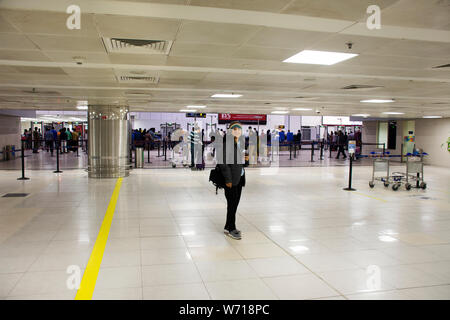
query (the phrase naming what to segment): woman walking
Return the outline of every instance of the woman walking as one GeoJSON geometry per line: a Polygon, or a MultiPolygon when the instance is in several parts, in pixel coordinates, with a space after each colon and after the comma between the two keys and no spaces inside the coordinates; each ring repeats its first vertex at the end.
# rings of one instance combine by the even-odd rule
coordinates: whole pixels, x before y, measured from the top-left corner
{"type": "Polygon", "coordinates": [[[237,122],[230,123],[229,131],[224,140],[224,159],[223,164],[218,165],[225,181],[225,196],[227,200],[227,212],[226,223],[224,229],[224,233],[233,239],[240,240],[242,237],[241,232],[236,227],[236,212],[240,201],[242,189],[245,185],[245,173],[244,166],[248,160],[248,155],[245,154],[245,141],[242,136],[242,128],[241,124],[237,122]],[[227,147],[227,143],[231,143],[234,145],[227,147]]]}

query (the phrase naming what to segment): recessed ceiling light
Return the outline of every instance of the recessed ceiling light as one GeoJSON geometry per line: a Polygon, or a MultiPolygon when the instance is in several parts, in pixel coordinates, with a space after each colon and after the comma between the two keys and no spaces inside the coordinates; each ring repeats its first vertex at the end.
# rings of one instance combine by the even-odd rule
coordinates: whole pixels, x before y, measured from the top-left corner
{"type": "Polygon", "coordinates": [[[185,107],[188,108],[193,108],[191,109],[200,108],[206,108],[206,105],[189,105],[185,107]]]}
{"type": "Polygon", "coordinates": [[[286,111],[276,110],[278,111],[273,111],[270,113],[275,114],[286,114],[290,112],[286,111]]]}
{"type": "Polygon", "coordinates": [[[77,109],[82,110],[87,110],[88,108],[88,106],[77,106],[77,109]]]}
{"type": "Polygon", "coordinates": [[[371,115],[369,114],[354,114],[351,116],[358,117],[368,117],[371,115]]]}
{"type": "Polygon", "coordinates": [[[183,112],[191,113],[189,112],[195,112],[198,110],[194,109],[182,109],[178,111],[183,112]]]}
{"type": "Polygon", "coordinates": [[[307,108],[295,108],[291,110],[298,111],[310,111],[313,109],[307,108]]]}
{"type": "Polygon", "coordinates": [[[402,115],[405,113],[399,112],[383,112],[383,114],[392,115],[402,115]]]}
{"type": "Polygon", "coordinates": [[[364,103],[391,103],[396,101],[392,99],[369,99],[367,100],[362,100],[359,102],[364,103]]]}
{"type": "Polygon", "coordinates": [[[428,119],[443,118],[442,116],[423,116],[423,118],[428,119]]]}
{"type": "Polygon", "coordinates": [[[353,54],[337,52],[320,51],[308,50],[304,50],[300,52],[282,62],[291,63],[311,64],[328,65],[332,65],[352,58],[359,55],[357,54],[353,54]]]}
{"type": "Polygon", "coordinates": [[[242,97],[242,95],[240,94],[215,94],[210,97],[217,98],[235,98],[242,97]]]}

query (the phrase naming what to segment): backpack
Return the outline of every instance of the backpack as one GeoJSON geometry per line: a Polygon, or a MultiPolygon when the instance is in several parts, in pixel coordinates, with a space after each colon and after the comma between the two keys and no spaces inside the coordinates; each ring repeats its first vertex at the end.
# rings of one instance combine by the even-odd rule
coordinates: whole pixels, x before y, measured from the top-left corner
{"type": "Polygon", "coordinates": [[[216,194],[218,194],[218,189],[220,188],[224,188],[225,186],[225,180],[217,164],[216,167],[210,171],[209,181],[211,181],[216,188],[216,194]]]}

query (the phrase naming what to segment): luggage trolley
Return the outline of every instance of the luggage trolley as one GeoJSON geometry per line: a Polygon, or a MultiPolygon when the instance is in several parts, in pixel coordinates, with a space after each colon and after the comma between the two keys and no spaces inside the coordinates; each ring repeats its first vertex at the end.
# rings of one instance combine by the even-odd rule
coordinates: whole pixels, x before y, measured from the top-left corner
{"type": "Polygon", "coordinates": [[[411,190],[411,188],[420,188],[425,190],[427,186],[426,182],[424,181],[423,170],[423,157],[427,153],[420,153],[414,152],[413,154],[409,153],[406,156],[406,173],[402,173],[398,172],[393,173],[396,183],[391,187],[396,191],[401,186],[402,182],[404,182],[406,190],[411,190]],[[415,185],[414,185],[410,182],[415,182],[415,185]]]}
{"type": "Polygon", "coordinates": [[[378,157],[373,159],[373,166],[372,179],[369,183],[370,188],[373,188],[375,184],[375,181],[379,181],[383,182],[384,186],[387,187],[389,186],[389,158],[378,157]],[[383,175],[381,175],[377,176],[376,173],[383,173],[383,175]]]}

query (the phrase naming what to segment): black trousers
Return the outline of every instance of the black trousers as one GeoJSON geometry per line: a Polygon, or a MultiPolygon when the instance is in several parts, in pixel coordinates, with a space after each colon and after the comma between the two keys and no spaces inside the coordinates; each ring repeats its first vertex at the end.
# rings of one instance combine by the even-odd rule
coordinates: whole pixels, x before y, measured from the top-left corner
{"type": "Polygon", "coordinates": [[[236,222],[236,212],[240,201],[243,184],[242,183],[242,176],[241,181],[237,186],[233,186],[230,188],[226,187],[224,188],[225,192],[225,196],[227,200],[227,214],[226,223],[224,228],[229,231],[236,230],[235,220],[236,222]]]}
{"type": "Polygon", "coordinates": [[[345,153],[344,146],[342,145],[343,146],[339,146],[338,151],[338,153],[336,158],[339,159],[340,154],[342,153],[345,159],[347,157],[345,153]]]}

